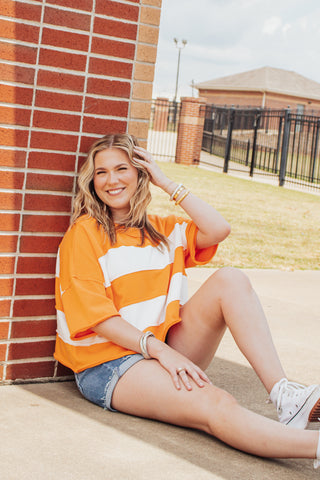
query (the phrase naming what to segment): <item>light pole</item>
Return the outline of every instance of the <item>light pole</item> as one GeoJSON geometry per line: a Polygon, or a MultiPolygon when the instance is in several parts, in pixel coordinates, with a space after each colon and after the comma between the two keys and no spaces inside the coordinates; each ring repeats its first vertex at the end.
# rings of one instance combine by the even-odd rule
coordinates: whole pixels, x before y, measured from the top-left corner
{"type": "Polygon", "coordinates": [[[175,90],[174,101],[178,100],[177,99],[178,85],[179,77],[180,63],[180,59],[181,51],[185,46],[187,44],[187,40],[183,39],[181,43],[182,44],[179,44],[179,40],[176,38],[174,38],[174,42],[179,51],[178,54],[178,63],[177,68],[176,83],[175,90]]]}

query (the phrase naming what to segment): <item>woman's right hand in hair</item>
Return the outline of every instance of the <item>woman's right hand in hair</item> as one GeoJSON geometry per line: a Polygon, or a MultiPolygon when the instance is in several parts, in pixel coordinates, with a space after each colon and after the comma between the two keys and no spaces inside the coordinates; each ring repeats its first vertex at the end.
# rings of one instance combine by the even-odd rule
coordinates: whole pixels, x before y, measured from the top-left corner
{"type": "Polygon", "coordinates": [[[151,182],[155,185],[167,192],[169,187],[169,191],[171,184],[174,184],[162,171],[158,165],[153,159],[151,153],[141,147],[134,147],[134,152],[137,156],[133,159],[143,166],[149,173],[151,182]]]}
{"type": "Polygon", "coordinates": [[[211,384],[211,382],[205,373],[199,367],[186,357],[169,346],[165,343],[151,336],[148,340],[148,351],[151,356],[157,360],[158,360],[161,365],[170,375],[175,386],[179,391],[184,386],[188,391],[192,390],[192,384],[189,379],[192,379],[195,385],[201,388],[207,383],[211,384]]]}

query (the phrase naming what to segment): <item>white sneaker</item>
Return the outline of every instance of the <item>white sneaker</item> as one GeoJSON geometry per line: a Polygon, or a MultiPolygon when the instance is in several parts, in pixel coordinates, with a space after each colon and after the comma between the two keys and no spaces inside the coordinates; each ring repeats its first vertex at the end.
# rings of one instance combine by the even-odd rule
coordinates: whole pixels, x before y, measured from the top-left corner
{"type": "Polygon", "coordinates": [[[282,378],[279,382],[275,384],[270,394],[270,399],[277,409],[278,416],[280,422],[292,427],[302,429],[311,429],[315,430],[320,429],[320,385],[312,385],[307,387],[294,382],[289,382],[286,378],[282,378]]]}

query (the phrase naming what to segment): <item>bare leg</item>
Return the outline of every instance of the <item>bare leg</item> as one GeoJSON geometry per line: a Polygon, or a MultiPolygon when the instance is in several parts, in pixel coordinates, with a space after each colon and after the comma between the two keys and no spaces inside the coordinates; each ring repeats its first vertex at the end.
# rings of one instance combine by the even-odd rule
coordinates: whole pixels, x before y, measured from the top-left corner
{"type": "Polygon", "coordinates": [[[230,394],[207,383],[205,387],[200,388],[193,384],[193,388],[190,392],[183,388],[179,391],[175,388],[169,375],[156,360],[142,360],[128,370],[119,381],[114,391],[112,403],[114,408],[125,413],[158,420],[182,426],[199,429],[217,437],[226,443],[236,448],[252,454],[267,457],[290,458],[315,458],[318,441],[318,433],[314,431],[303,431],[287,427],[279,423],[256,414],[240,406],[230,394]]]}
{"type": "Polygon", "coordinates": [[[285,376],[283,369],[274,346],[263,310],[247,276],[239,270],[231,268],[224,268],[217,271],[206,281],[186,304],[181,308],[181,322],[170,329],[167,338],[167,343],[174,348],[188,357],[194,362],[204,369],[208,366],[213,357],[227,326],[241,351],[249,361],[269,393],[275,383],[285,376]]]}

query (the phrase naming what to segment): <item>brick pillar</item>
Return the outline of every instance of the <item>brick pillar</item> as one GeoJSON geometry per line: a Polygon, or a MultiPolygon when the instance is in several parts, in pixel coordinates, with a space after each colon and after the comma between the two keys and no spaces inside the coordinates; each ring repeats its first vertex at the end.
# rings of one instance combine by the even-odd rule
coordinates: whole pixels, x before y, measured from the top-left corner
{"type": "Polygon", "coordinates": [[[169,108],[169,100],[166,98],[157,98],[155,104],[154,119],[153,130],[156,131],[167,131],[168,120],[169,108]]]}
{"type": "Polygon", "coordinates": [[[61,0],[56,2],[4,0],[2,9],[1,34],[6,40],[1,43],[0,56],[1,85],[0,90],[0,302],[0,383],[37,379],[56,379],[69,376],[71,372],[55,361],[53,355],[56,328],[54,290],[56,256],[58,245],[69,224],[72,200],[76,187],[76,177],[89,146],[96,139],[107,133],[129,131],[145,144],[147,138],[161,8],[161,0],[77,1],[61,0]]]}
{"type": "Polygon", "coordinates": [[[180,163],[189,165],[199,163],[200,157],[205,112],[204,106],[206,102],[204,98],[183,97],[181,100],[181,108],[178,129],[178,133],[176,151],[176,163],[180,163]]]}

